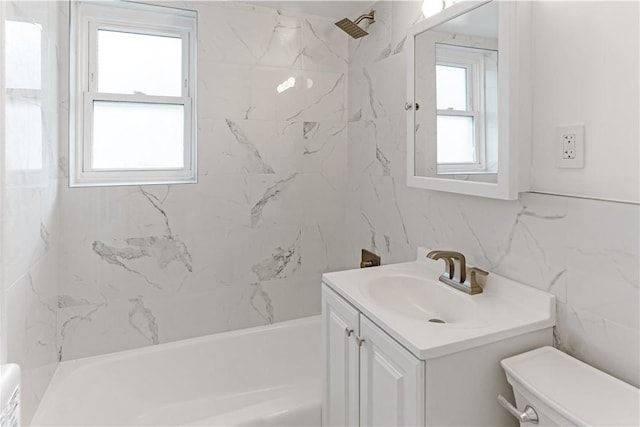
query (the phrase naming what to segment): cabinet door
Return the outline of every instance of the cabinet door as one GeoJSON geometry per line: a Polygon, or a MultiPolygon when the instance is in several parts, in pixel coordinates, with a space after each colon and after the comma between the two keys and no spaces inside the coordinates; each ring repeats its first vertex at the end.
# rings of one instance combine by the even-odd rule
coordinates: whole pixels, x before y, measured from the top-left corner
{"type": "Polygon", "coordinates": [[[425,373],[424,362],[418,359],[364,316],[360,316],[360,334],[364,341],[360,349],[360,421],[362,426],[423,426],[425,421],[424,412],[424,399],[425,373]]]}
{"type": "Polygon", "coordinates": [[[322,286],[322,296],[323,341],[324,355],[322,425],[327,426],[358,426],[358,403],[358,348],[355,337],[358,333],[358,322],[359,312],[325,285],[322,286]]]}

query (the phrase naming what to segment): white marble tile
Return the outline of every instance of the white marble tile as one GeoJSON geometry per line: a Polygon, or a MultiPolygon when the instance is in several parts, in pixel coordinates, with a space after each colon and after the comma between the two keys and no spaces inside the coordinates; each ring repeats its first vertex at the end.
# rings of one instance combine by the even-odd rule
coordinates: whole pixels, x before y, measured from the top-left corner
{"type": "Polygon", "coordinates": [[[568,224],[567,272],[569,285],[567,302],[574,308],[585,311],[629,328],[640,330],[640,271],[638,264],[640,257],[640,208],[622,205],[604,206],[598,203],[584,201],[570,203],[570,216],[571,220],[568,224]],[[592,227],[595,222],[599,227],[592,227]]]}
{"type": "MultiPolygon", "coordinates": [[[[273,322],[278,322],[313,315],[320,314],[320,302],[321,278],[318,274],[309,276],[303,275],[294,279],[274,280],[254,285],[257,290],[253,299],[253,304],[257,311],[265,313],[264,301],[268,301],[273,314],[272,316],[273,322]]],[[[269,309],[265,312],[269,314],[269,309]]],[[[270,320],[268,316],[266,320],[270,320]]]]}
{"type": "MultiPolygon", "coordinates": [[[[390,56],[392,51],[391,42],[392,8],[393,1],[379,1],[368,7],[363,8],[362,13],[368,13],[372,10],[375,10],[375,23],[369,23],[368,19],[361,23],[362,27],[370,34],[358,39],[349,38],[349,63],[350,69],[362,68],[386,58],[390,56]]],[[[353,20],[357,17],[349,17],[353,20]]]]}
{"type": "Polygon", "coordinates": [[[301,23],[299,18],[283,15],[274,9],[251,6],[234,3],[220,4],[203,2],[197,5],[200,21],[207,23],[199,28],[200,55],[223,63],[232,64],[265,65],[298,68],[302,46],[302,38],[301,23]]]}
{"type": "Polygon", "coordinates": [[[46,249],[47,233],[42,231],[41,214],[41,191],[37,188],[8,188],[5,192],[4,216],[5,226],[3,237],[5,244],[4,250],[11,256],[6,259],[5,268],[5,277],[6,283],[13,283],[27,271],[29,267],[43,255],[46,249]]]}
{"type": "Polygon", "coordinates": [[[294,223],[298,222],[303,216],[304,212],[304,207],[296,197],[296,191],[300,185],[296,182],[301,179],[302,174],[294,173],[286,177],[282,178],[266,175],[256,175],[251,177],[251,226],[280,225],[294,223]]]}
{"type": "Polygon", "coordinates": [[[349,98],[349,121],[376,119],[383,118],[395,113],[402,112],[406,98],[406,75],[393,71],[405,66],[406,60],[403,55],[395,55],[364,67],[351,66],[349,70],[350,77],[349,98]]]}
{"type": "Polygon", "coordinates": [[[56,363],[56,328],[57,306],[57,292],[58,254],[54,252],[47,255],[32,267],[26,277],[25,289],[26,298],[25,353],[22,365],[25,369],[32,369],[56,363]]]}
{"type": "Polygon", "coordinates": [[[177,295],[171,299],[161,298],[150,298],[145,301],[145,305],[154,315],[158,326],[159,342],[168,342],[188,338],[222,332],[240,327],[255,326],[261,324],[259,316],[253,315],[248,303],[247,294],[249,290],[247,285],[216,288],[208,292],[184,295],[177,295]]]}
{"type": "Polygon", "coordinates": [[[637,362],[640,358],[640,336],[636,328],[628,328],[600,317],[578,309],[574,309],[564,304],[558,304],[558,324],[555,335],[555,346],[581,360],[589,364],[637,387],[640,383],[640,367],[637,362]]]}
{"type": "Polygon", "coordinates": [[[303,235],[301,250],[302,263],[301,270],[304,275],[320,277],[322,273],[347,269],[346,254],[347,238],[345,232],[346,226],[346,222],[344,218],[340,218],[333,220],[317,220],[317,222],[310,221],[302,228],[302,237],[303,235]]]}
{"type": "Polygon", "coordinates": [[[407,47],[407,31],[414,25],[425,19],[422,13],[422,7],[423,1],[410,1],[392,2],[392,9],[391,36],[391,55],[393,55],[405,52],[407,47]]]}
{"type": "Polygon", "coordinates": [[[284,279],[296,277],[300,274],[303,262],[302,253],[302,246],[304,237],[302,233],[302,228],[299,224],[293,223],[280,226],[261,227],[250,230],[249,235],[250,246],[248,252],[244,258],[245,268],[249,274],[243,282],[260,282],[278,279],[284,279]]]}
{"type": "Polygon", "coordinates": [[[190,185],[73,189],[61,188],[62,222],[58,334],[63,359],[67,359],[255,325],[316,313],[320,298],[315,288],[323,268],[339,268],[344,234],[347,141],[346,136],[346,39],[328,19],[288,15],[265,7],[231,3],[192,2],[180,6],[197,9],[200,21],[199,36],[199,183],[190,185]],[[274,288],[274,298],[269,295],[268,287],[274,288]],[[296,286],[299,281],[315,285],[296,286]]]}
{"type": "Polygon", "coordinates": [[[213,174],[217,175],[242,173],[247,174],[274,174],[282,176],[300,171],[302,152],[300,141],[302,134],[302,128],[300,123],[279,122],[268,120],[233,120],[227,119],[210,121],[205,125],[207,130],[211,135],[210,139],[203,141],[202,154],[199,161],[201,166],[202,174],[213,174]]]}
{"type": "MultiPolygon", "coordinates": [[[[247,119],[252,107],[252,86],[246,83],[251,80],[253,72],[253,66],[230,64],[223,64],[210,61],[203,51],[200,55],[198,70],[198,119],[227,119],[238,120],[247,119]]],[[[207,133],[201,133],[199,140],[206,137],[207,133]]]]}
{"type": "Polygon", "coordinates": [[[28,276],[24,275],[10,286],[5,292],[6,300],[6,323],[5,327],[6,339],[6,350],[4,350],[7,358],[7,362],[20,362],[24,359],[26,352],[26,337],[27,297],[28,276]]]}
{"type": "Polygon", "coordinates": [[[252,101],[246,117],[251,120],[272,120],[292,122],[300,121],[341,120],[346,116],[346,74],[337,72],[302,71],[293,69],[278,69],[257,67],[253,69],[251,81],[252,101]]]}
{"type": "Polygon", "coordinates": [[[288,121],[323,121],[342,120],[346,119],[347,111],[346,95],[347,93],[347,77],[345,73],[328,72],[317,72],[305,71],[303,77],[303,83],[301,88],[303,103],[302,108],[292,114],[284,119],[288,121]]]}
{"type": "Polygon", "coordinates": [[[347,67],[348,47],[348,35],[335,26],[333,20],[308,16],[302,19],[302,39],[303,43],[302,56],[302,70],[337,72],[335,71],[346,71],[347,67]]]}
{"type": "Polygon", "coordinates": [[[204,169],[200,168],[199,185],[187,185],[173,188],[162,206],[169,219],[173,231],[179,235],[220,229],[222,227],[249,226],[251,222],[250,211],[251,206],[250,192],[251,188],[249,176],[245,173],[221,173],[213,168],[204,169]]]}
{"type": "Polygon", "coordinates": [[[347,125],[344,121],[328,122],[303,122],[302,126],[303,138],[302,166],[301,171],[307,173],[319,173],[331,183],[332,187],[336,189],[345,187],[347,182],[347,148],[348,144],[347,133],[347,125]]]}
{"type": "Polygon", "coordinates": [[[137,297],[126,300],[118,300],[107,303],[83,305],[62,308],[58,310],[58,356],[61,361],[150,345],[158,342],[155,332],[153,317],[145,313],[144,301],[137,297]]]}

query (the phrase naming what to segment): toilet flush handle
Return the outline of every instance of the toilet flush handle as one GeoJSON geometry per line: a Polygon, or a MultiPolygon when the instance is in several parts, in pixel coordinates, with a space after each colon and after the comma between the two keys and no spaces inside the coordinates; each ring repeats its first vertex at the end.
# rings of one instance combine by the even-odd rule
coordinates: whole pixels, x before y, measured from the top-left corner
{"type": "Polygon", "coordinates": [[[515,417],[519,419],[519,421],[523,423],[527,423],[538,424],[538,416],[534,408],[528,405],[525,407],[525,411],[521,413],[518,409],[511,404],[508,400],[501,395],[498,395],[498,402],[511,414],[515,417]]]}

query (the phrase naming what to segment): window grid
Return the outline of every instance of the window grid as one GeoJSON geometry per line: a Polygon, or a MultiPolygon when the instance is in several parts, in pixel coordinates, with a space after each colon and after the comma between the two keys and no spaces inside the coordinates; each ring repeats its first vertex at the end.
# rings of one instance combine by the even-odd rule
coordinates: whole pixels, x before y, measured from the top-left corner
{"type": "Polygon", "coordinates": [[[70,186],[160,184],[196,182],[195,85],[195,15],[188,17],[173,15],[173,11],[185,13],[176,9],[121,2],[116,2],[103,5],[83,2],[76,5],[75,30],[76,78],[75,87],[75,114],[70,115],[75,131],[75,143],[70,144],[70,158],[75,160],[70,163],[70,186]],[[182,148],[182,168],[158,167],[93,168],[93,154],[94,106],[96,102],[119,102],[133,104],[180,105],[184,114],[182,148]],[[140,92],[128,93],[107,93],[98,91],[98,30],[124,33],[177,38],[181,40],[181,59],[180,96],[151,95],[140,92]]]}
{"type": "Polygon", "coordinates": [[[443,117],[466,117],[471,118],[473,125],[473,136],[474,158],[472,162],[459,162],[443,163],[437,162],[438,173],[483,172],[486,168],[486,154],[485,150],[483,109],[484,101],[481,90],[484,80],[484,60],[482,55],[463,51],[457,46],[450,46],[442,44],[437,44],[436,52],[436,65],[462,68],[466,69],[467,105],[467,110],[437,109],[436,114],[443,117]]]}

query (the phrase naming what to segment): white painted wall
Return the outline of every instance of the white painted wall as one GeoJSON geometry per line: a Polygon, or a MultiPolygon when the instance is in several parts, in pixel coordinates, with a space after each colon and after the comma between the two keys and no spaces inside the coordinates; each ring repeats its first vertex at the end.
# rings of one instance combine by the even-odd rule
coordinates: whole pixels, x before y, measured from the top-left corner
{"type": "Polygon", "coordinates": [[[635,1],[595,1],[591,2],[552,1],[548,2],[535,2],[532,12],[533,51],[533,129],[532,190],[640,202],[640,141],[639,66],[640,36],[639,31],[640,3],[635,1]],[[555,130],[556,126],[580,124],[585,125],[585,169],[558,169],[555,164],[558,151],[555,130]]]}

